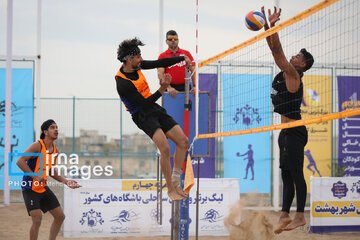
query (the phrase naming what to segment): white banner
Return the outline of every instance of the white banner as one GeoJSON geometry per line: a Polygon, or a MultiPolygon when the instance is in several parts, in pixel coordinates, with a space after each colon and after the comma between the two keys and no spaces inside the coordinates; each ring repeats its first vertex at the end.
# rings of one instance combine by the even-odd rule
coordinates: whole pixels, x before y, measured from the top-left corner
{"type": "Polygon", "coordinates": [[[323,177],[319,178],[310,177],[311,191],[311,205],[310,232],[316,233],[331,232],[360,231],[360,177],[323,177]]]}
{"type": "MultiPolygon", "coordinates": [[[[65,188],[64,193],[64,211],[66,216],[64,224],[64,237],[68,238],[95,237],[116,237],[170,235],[171,202],[167,195],[167,189],[164,187],[163,196],[163,224],[159,226],[156,220],[156,180],[120,180],[116,179],[102,180],[93,180],[78,180],[79,184],[84,186],[78,189],[73,189],[65,188]]],[[[240,199],[238,179],[200,179],[199,212],[199,236],[226,236],[228,233],[222,221],[228,214],[230,206],[240,199]]],[[[190,193],[189,199],[190,217],[189,234],[195,236],[196,208],[196,182],[190,193]]]]}

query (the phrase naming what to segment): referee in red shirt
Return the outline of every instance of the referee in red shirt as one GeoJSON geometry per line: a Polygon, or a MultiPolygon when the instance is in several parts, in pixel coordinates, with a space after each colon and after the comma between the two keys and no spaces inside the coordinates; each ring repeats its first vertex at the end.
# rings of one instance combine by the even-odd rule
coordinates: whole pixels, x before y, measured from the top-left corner
{"type": "MultiPolygon", "coordinates": [[[[184,92],[185,90],[185,68],[186,64],[185,61],[181,61],[181,62],[165,68],[158,68],[158,77],[161,81],[165,76],[165,73],[169,73],[172,77],[171,83],[167,90],[174,99],[179,91],[184,92]]],[[[178,45],[179,41],[177,33],[173,30],[169,30],[166,34],[166,43],[169,48],[164,52],[160,54],[158,59],[173,57],[183,56],[184,55],[188,56],[192,63],[191,68],[190,66],[191,75],[193,86],[189,92],[195,92],[195,63],[193,58],[189,51],[182,49],[180,49],[178,45]]]]}

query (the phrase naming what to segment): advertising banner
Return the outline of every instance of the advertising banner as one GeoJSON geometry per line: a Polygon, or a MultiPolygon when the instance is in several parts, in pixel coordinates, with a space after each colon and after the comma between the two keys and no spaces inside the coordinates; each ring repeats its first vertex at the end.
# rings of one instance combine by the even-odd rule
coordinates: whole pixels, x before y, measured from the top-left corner
{"type": "Polygon", "coordinates": [[[318,178],[310,177],[311,187],[311,198],[310,196],[311,205],[310,232],[315,233],[355,231],[360,231],[360,177],[326,177],[318,178]]]}
{"type": "MultiPolygon", "coordinates": [[[[310,176],[315,177],[326,177],[331,176],[332,140],[332,121],[323,122],[309,125],[306,126],[308,131],[308,142],[304,150],[304,176],[307,183],[308,193],[310,190],[310,176]]],[[[331,84],[331,76],[319,75],[304,75],[303,79],[303,98],[301,110],[302,119],[310,118],[318,116],[332,113],[331,84]]]]}
{"type": "MultiPolygon", "coordinates": [[[[338,162],[339,166],[345,170],[344,176],[360,176],[360,115],[356,116],[343,118],[339,120],[339,135],[338,162]]],[[[350,76],[338,76],[338,93],[339,111],[343,111],[347,109],[358,108],[360,107],[360,77],[350,76]]]]}
{"type": "MultiPolygon", "coordinates": [[[[247,129],[270,125],[271,100],[270,95],[271,90],[268,83],[271,82],[271,75],[239,74],[222,74],[223,90],[223,128],[224,132],[247,129]],[[260,86],[254,89],[254,84],[249,84],[249,79],[253,79],[260,86]],[[263,96],[270,96],[265,102],[263,96]]],[[[259,193],[269,193],[271,185],[271,155],[270,132],[259,133],[227,137],[223,138],[224,158],[224,177],[235,178],[239,178],[240,192],[244,193],[257,191],[259,193]]]]}
{"type": "MultiPolygon", "coordinates": [[[[33,84],[33,69],[12,69],[12,89],[11,112],[11,135],[10,152],[15,153],[17,152],[22,153],[34,140],[34,107],[33,84]]],[[[4,162],[5,140],[5,89],[6,69],[0,68],[0,189],[4,189],[4,162]]],[[[10,182],[14,183],[18,183],[22,181],[22,177],[17,173],[23,173],[16,165],[17,158],[11,155],[9,159],[9,170],[10,182]]],[[[21,189],[20,184],[12,185],[14,184],[9,184],[11,190],[21,189]]]]}
{"type": "MultiPolygon", "coordinates": [[[[155,180],[122,180],[118,179],[100,180],[90,179],[92,180],[77,180],[83,187],[76,189],[64,188],[64,210],[66,217],[64,224],[64,238],[108,237],[149,236],[170,235],[171,223],[171,202],[168,198],[166,188],[164,188],[163,195],[163,224],[159,226],[156,220],[157,215],[156,206],[157,199],[156,194],[156,190],[157,184],[155,180]]],[[[195,235],[196,212],[196,203],[199,202],[199,235],[224,236],[229,235],[223,223],[224,218],[228,215],[229,207],[239,199],[239,188],[237,179],[201,179],[200,187],[201,191],[198,199],[192,196],[196,196],[194,187],[189,197],[190,217],[189,232],[191,236],[195,235]]]]}

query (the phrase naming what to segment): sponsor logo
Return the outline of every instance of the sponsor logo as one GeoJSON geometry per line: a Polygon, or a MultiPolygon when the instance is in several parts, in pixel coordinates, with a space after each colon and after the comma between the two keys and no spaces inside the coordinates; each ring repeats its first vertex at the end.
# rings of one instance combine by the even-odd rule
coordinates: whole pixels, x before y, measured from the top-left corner
{"type": "Polygon", "coordinates": [[[348,187],[347,189],[346,183],[344,183],[340,181],[339,181],[335,183],[334,183],[332,188],[331,189],[332,193],[333,191],[333,196],[338,198],[341,199],[342,197],[346,197],[347,191],[348,193],[348,187]]]}
{"type": "Polygon", "coordinates": [[[243,107],[239,108],[236,109],[236,113],[234,119],[233,117],[233,122],[238,123],[241,118],[243,124],[247,126],[254,124],[255,122],[260,123],[262,119],[259,114],[257,108],[253,108],[247,104],[243,107]]]}

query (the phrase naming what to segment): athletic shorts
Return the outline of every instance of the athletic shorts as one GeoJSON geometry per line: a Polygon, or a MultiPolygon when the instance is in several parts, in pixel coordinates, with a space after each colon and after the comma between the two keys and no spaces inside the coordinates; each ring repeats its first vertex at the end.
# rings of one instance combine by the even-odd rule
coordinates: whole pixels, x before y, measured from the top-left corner
{"type": "Polygon", "coordinates": [[[290,128],[281,130],[278,140],[280,151],[280,168],[287,170],[300,168],[303,169],[304,157],[304,148],[307,143],[308,139],[308,134],[305,126],[300,126],[298,127],[290,128]]]}
{"type": "Polygon", "coordinates": [[[165,133],[174,127],[177,123],[172,117],[168,115],[165,109],[161,107],[150,113],[146,114],[141,110],[132,115],[132,118],[135,124],[141,129],[152,139],[153,136],[155,132],[160,127],[163,131],[165,133]]]}
{"type": "Polygon", "coordinates": [[[43,213],[56,208],[60,206],[59,202],[57,198],[53,192],[49,189],[42,193],[38,193],[32,190],[28,189],[24,191],[22,191],[24,200],[29,215],[30,217],[30,211],[38,209],[41,209],[43,213]]]}

